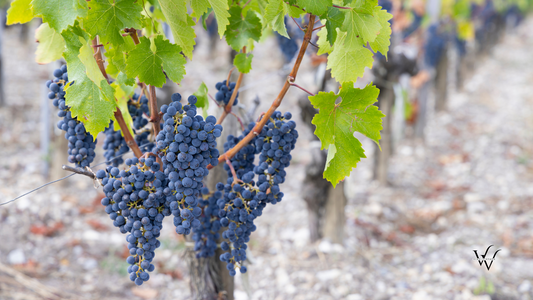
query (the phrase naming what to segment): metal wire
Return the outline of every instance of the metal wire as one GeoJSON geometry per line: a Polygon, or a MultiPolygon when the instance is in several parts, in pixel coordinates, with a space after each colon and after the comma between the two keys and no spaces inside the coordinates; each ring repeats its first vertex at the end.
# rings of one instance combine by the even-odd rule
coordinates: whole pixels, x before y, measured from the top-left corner
{"type": "MultiPolygon", "coordinates": [[[[0,204],[0,206],[2,206],[11,203],[40,189],[49,185],[66,179],[75,175],[77,175],[77,173],[73,173],[71,174],[66,176],[62,178],[49,182],[38,187],[15,198],[13,199],[0,204]]],[[[107,161],[102,162],[97,164],[92,167],[94,167],[111,162],[116,159],[121,157],[127,154],[131,151],[131,149],[126,152],[122,154],[116,156],[107,161]]],[[[147,143],[140,146],[138,147],[143,147],[150,144],[154,144],[152,143],[147,143]]]]}

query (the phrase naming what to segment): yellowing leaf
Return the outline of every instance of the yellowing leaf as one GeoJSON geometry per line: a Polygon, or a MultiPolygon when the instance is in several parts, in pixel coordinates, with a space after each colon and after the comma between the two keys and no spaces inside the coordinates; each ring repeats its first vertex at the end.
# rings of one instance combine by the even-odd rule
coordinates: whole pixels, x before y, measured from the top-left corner
{"type": "Polygon", "coordinates": [[[36,62],[40,64],[46,64],[60,59],[66,47],[65,42],[62,36],[53,29],[49,27],[48,23],[43,23],[36,29],[35,36],[36,40],[39,44],[36,51],[36,62]]]}
{"type": "Polygon", "coordinates": [[[11,4],[9,9],[7,11],[7,20],[5,24],[10,25],[18,23],[23,24],[28,22],[32,20],[34,16],[33,10],[31,4],[30,4],[32,0],[14,0],[11,4]]]}
{"type": "MultiPolygon", "coordinates": [[[[132,136],[135,136],[133,129],[133,121],[128,108],[128,102],[133,94],[134,90],[133,88],[124,90],[123,87],[129,87],[127,86],[121,85],[114,81],[111,85],[114,89],[114,96],[116,100],[118,108],[121,112],[124,120],[132,136]]],[[[113,115],[114,129],[116,131],[121,131],[122,136],[125,136],[121,130],[120,126],[116,120],[113,115]]]]}

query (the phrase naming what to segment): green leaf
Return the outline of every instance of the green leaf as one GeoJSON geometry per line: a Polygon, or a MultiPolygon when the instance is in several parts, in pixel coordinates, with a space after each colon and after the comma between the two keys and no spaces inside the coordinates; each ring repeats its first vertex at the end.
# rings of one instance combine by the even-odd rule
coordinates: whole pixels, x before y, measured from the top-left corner
{"type": "MultiPolygon", "coordinates": [[[[179,21],[185,23],[186,23],[188,19],[186,0],[158,0],[159,3],[163,11],[171,12],[174,19],[174,21],[179,21]]],[[[169,20],[168,16],[164,15],[167,17],[167,21],[169,20]]]]}
{"type": "Polygon", "coordinates": [[[300,18],[303,13],[304,15],[305,11],[298,7],[293,6],[289,5],[291,4],[285,3],[285,8],[287,11],[290,17],[296,18],[300,18]]]}
{"type": "Polygon", "coordinates": [[[128,77],[125,73],[121,72],[116,76],[116,83],[117,81],[120,85],[122,90],[126,91],[129,94],[133,94],[135,89],[135,79],[131,78],[128,78],[128,77]]]}
{"type": "Polygon", "coordinates": [[[230,16],[228,2],[227,0],[208,0],[210,3],[213,10],[214,11],[218,26],[218,30],[219,34],[222,38],[226,29],[230,22],[229,20],[230,16]]]}
{"type": "Polygon", "coordinates": [[[109,44],[105,45],[105,51],[106,49],[105,55],[107,59],[108,65],[106,68],[106,72],[110,75],[115,76],[120,72],[125,73],[126,65],[126,54],[130,51],[136,47],[132,39],[124,39],[125,43],[120,45],[113,45],[109,44]]]}
{"type": "Polygon", "coordinates": [[[378,52],[378,51],[386,57],[390,46],[391,30],[390,23],[388,22],[393,16],[386,11],[381,9],[381,7],[375,7],[374,17],[378,19],[379,23],[381,24],[381,28],[379,33],[375,40],[375,41],[368,43],[374,52],[378,52]]]}
{"type": "Polygon", "coordinates": [[[343,32],[340,32],[335,43],[333,50],[328,58],[327,65],[327,69],[331,69],[332,77],[341,83],[347,82],[356,81],[358,77],[362,77],[364,73],[365,67],[371,68],[373,61],[373,55],[371,51],[363,46],[363,44],[360,38],[354,40],[349,43],[347,41],[347,34],[343,32]]]}
{"type": "Polygon", "coordinates": [[[114,98],[114,89],[104,80],[97,85],[92,81],[87,79],[83,81],[76,81],[73,85],[69,85],[66,89],[66,103],[70,108],[73,117],[84,123],[86,130],[95,137],[106,128],[113,117],[116,109],[116,104],[114,98]],[[102,86],[99,89],[98,85],[102,86]]]}
{"type": "Polygon", "coordinates": [[[163,36],[159,35],[154,39],[155,53],[151,49],[151,44],[149,39],[145,37],[140,37],[140,42],[134,50],[130,51],[129,55],[127,59],[126,73],[130,78],[138,77],[140,81],[148,85],[153,85],[158,87],[162,87],[166,80],[163,70],[172,81],[179,83],[185,74],[185,66],[186,61],[184,57],[180,54],[181,50],[179,46],[172,44],[167,40],[163,40],[163,36]]]}
{"type": "Polygon", "coordinates": [[[141,28],[141,14],[142,8],[137,1],[133,0],[109,0],[91,0],[89,3],[89,10],[87,18],[84,21],[83,25],[86,30],[93,38],[98,35],[102,44],[109,43],[117,45],[124,43],[124,38],[121,34],[121,31],[125,28],[141,28]]]}
{"type": "Polygon", "coordinates": [[[73,25],[77,17],[86,14],[86,11],[78,0],[33,0],[31,4],[33,6],[34,14],[43,18],[43,22],[49,23],[49,26],[59,33],[66,29],[69,25],[73,25]]]}
{"type": "Polygon", "coordinates": [[[83,122],[87,130],[95,137],[108,126],[116,107],[114,96],[114,90],[101,75],[94,74],[94,66],[89,60],[90,56],[95,65],[96,63],[92,55],[90,42],[90,38],[76,23],[76,26],[70,26],[67,30],[63,31],[62,35],[65,41],[67,50],[62,54],[68,65],[69,79],[75,83],[66,85],[66,103],[70,108],[73,117],[77,117],[79,121],[83,122]],[[86,75],[89,74],[95,80],[104,79],[95,83],[86,75]],[[85,64],[89,65],[89,72],[87,71],[85,64]]]}
{"type": "Polygon", "coordinates": [[[9,9],[7,11],[7,18],[6,25],[10,25],[18,23],[23,24],[28,22],[32,20],[34,16],[33,10],[31,4],[30,4],[32,0],[14,0],[11,4],[9,9]]]}
{"type": "MultiPolygon", "coordinates": [[[[128,102],[133,94],[134,92],[134,87],[129,87],[129,86],[118,83],[118,80],[110,85],[115,89],[114,96],[117,102],[117,106],[120,110],[123,116],[123,118],[132,136],[134,136],[133,125],[133,121],[128,108],[128,102]],[[122,89],[125,87],[127,89],[122,89]]],[[[124,133],[122,132],[119,124],[113,116],[114,128],[115,131],[121,131],[121,135],[124,136],[124,133]]]]}
{"type": "Polygon", "coordinates": [[[78,25],[70,27],[66,30],[61,33],[65,41],[67,50],[63,52],[63,57],[67,63],[68,69],[68,76],[70,81],[83,81],[87,77],[85,71],[85,67],[81,61],[78,56],[80,49],[84,44],[80,41],[80,37],[88,41],[89,37],[78,25]]]}
{"type": "Polygon", "coordinates": [[[196,104],[196,107],[201,107],[202,109],[202,114],[205,119],[207,116],[207,111],[209,107],[208,90],[208,89],[204,82],[202,82],[198,89],[193,95],[197,97],[198,100],[196,104]]]}
{"type": "Polygon", "coordinates": [[[36,51],[36,62],[40,64],[46,64],[57,60],[61,58],[62,54],[66,47],[63,37],[59,34],[53,29],[49,27],[48,23],[42,23],[35,32],[35,39],[39,44],[36,51]]]}
{"type": "Polygon", "coordinates": [[[382,119],[385,115],[380,112],[377,107],[373,105],[377,100],[379,91],[374,85],[368,85],[363,89],[357,89],[353,87],[353,82],[344,83],[338,94],[321,92],[317,96],[308,97],[312,104],[320,112],[314,116],[312,122],[316,127],[315,133],[321,142],[321,149],[329,149],[327,163],[324,173],[324,178],[331,182],[334,186],[350,174],[351,170],[356,167],[361,158],[366,158],[361,142],[353,136],[355,131],[360,132],[374,141],[379,145],[380,133],[382,126],[382,119]],[[340,96],[340,103],[334,104],[340,96]]]}
{"type": "Polygon", "coordinates": [[[357,38],[361,37],[365,43],[368,42],[374,42],[380,31],[381,25],[379,21],[371,14],[362,13],[358,12],[354,9],[346,11],[345,15],[345,19],[341,30],[348,33],[347,41],[354,40],[357,38]]]}
{"type": "Polygon", "coordinates": [[[193,26],[196,24],[188,14],[186,21],[180,21],[178,16],[172,9],[172,5],[169,4],[170,0],[158,0],[161,6],[162,11],[170,27],[176,44],[181,47],[182,50],[186,57],[192,58],[192,54],[195,43],[196,34],[195,34],[193,26]]]}
{"type": "Polygon", "coordinates": [[[251,65],[252,63],[253,55],[251,54],[248,55],[244,53],[240,53],[236,55],[233,63],[240,73],[249,73],[252,67],[251,65]]]}
{"type": "Polygon", "coordinates": [[[297,2],[299,7],[303,8],[306,12],[311,13],[317,15],[321,15],[325,13],[327,11],[328,7],[332,6],[332,0],[298,0],[297,2]]]}
{"type": "Polygon", "coordinates": [[[285,3],[281,0],[271,0],[266,7],[266,11],[264,17],[264,21],[271,26],[273,30],[277,32],[281,35],[287,38],[290,38],[287,32],[284,20],[284,18],[287,12],[285,8],[286,8],[285,3]]]}
{"type": "Polygon", "coordinates": [[[321,18],[326,20],[325,24],[327,29],[327,40],[331,46],[334,44],[337,37],[337,28],[341,28],[343,24],[345,17],[345,13],[339,9],[335,7],[329,7],[326,15],[321,18]]]}
{"type": "Polygon", "coordinates": [[[317,55],[321,55],[326,53],[330,54],[333,50],[333,48],[328,42],[327,38],[329,34],[327,27],[323,27],[317,34],[319,38],[317,42],[317,44],[319,47],[318,52],[317,50],[317,55]]]}
{"type": "Polygon", "coordinates": [[[248,45],[249,39],[252,39],[258,42],[262,33],[262,29],[261,20],[256,15],[254,11],[248,11],[244,20],[241,15],[242,9],[238,6],[233,6],[230,10],[231,17],[230,18],[230,24],[227,28],[225,33],[228,44],[236,51],[240,51],[243,47],[248,45]]]}

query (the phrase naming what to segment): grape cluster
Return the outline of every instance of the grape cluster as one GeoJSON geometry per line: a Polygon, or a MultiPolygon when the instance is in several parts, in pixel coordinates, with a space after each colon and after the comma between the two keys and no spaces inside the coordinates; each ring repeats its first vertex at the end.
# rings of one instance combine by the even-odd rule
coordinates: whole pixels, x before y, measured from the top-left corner
{"type": "Polygon", "coordinates": [[[103,148],[105,150],[104,155],[106,159],[108,165],[112,165],[115,167],[117,167],[124,162],[123,158],[121,156],[129,151],[129,148],[120,130],[115,132],[112,120],[109,125],[105,130],[104,133],[106,137],[104,141],[103,148]]]}
{"type": "Polygon", "coordinates": [[[87,132],[83,124],[77,118],[73,118],[70,110],[65,101],[66,92],[64,90],[65,85],[68,81],[67,67],[64,64],[61,68],[54,70],[53,74],[55,78],[46,82],[46,86],[51,90],[47,97],[53,101],[53,105],[59,108],[58,116],[63,119],[56,124],[58,128],[66,132],[65,137],[68,141],[69,150],[68,151],[68,161],[75,164],[80,167],[87,167],[92,163],[95,157],[95,153],[96,141],[91,134],[87,132]]]}
{"type": "Polygon", "coordinates": [[[281,112],[276,111],[265,125],[255,141],[255,147],[261,151],[259,158],[260,164],[254,168],[254,172],[258,175],[257,185],[261,194],[270,190],[265,200],[269,203],[275,204],[282,200],[283,194],[280,190],[279,185],[285,181],[286,173],[285,168],[289,166],[292,158],[290,153],[295,147],[296,141],[299,135],[296,129],[296,123],[291,120],[292,116],[290,112],[285,113],[283,116],[281,112]]]}
{"type": "Polygon", "coordinates": [[[181,95],[177,93],[172,95],[172,103],[161,107],[164,124],[163,128],[156,138],[156,147],[154,151],[161,159],[163,163],[164,173],[169,179],[168,186],[172,192],[167,198],[170,203],[170,208],[173,215],[177,233],[186,235],[190,233],[192,228],[198,228],[202,224],[198,219],[202,213],[202,209],[198,206],[203,186],[202,180],[209,172],[207,168],[209,164],[216,166],[218,162],[219,152],[217,148],[216,138],[221,137],[222,125],[216,125],[216,117],[208,116],[204,121],[202,116],[196,114],[197,110],[195,104],[198,99],[194,96],[189,96],[187,106],[180,103],[181,95]]]}
{"type": "MultiPolygon", "coordinates": [[[[227,85],[227,80],[223,80],[225,81],[219,82],[215,86],[218,91],[215,95],[215,100],[219,102],[219,103],[223,105],[227,105],[229,102],[233,93],[236,84],[235,82],[231,82],[227,85]]],[[[238,104],[238,99],[239,93],[238,91],[235,99],[233,105],[234,106],[238,104]]]]}
{"type": "Polygon", "coordinates": [[[165,188],[168,180],[153,157],[139,159],[135,158],[126,160],[127,170],[120,170],[116,167],[109,166],[106,170],[98,170],[96,176],[102,183],[105,196],[100,203],[105,206],[105,210],[113,221],[113,225],[119,228],[122,233],[129,233],[126,238],[130,255],[126,260],[130,264],[128,271],[131,280],[140,285],[149,279],[148,272],[152,272],[155,267],[151,263],[154,257],[154,250],[160,246],[159,238],[162,225],[163,218],[170,215],[169,204],[166,200],[166,196],[171,194],[170,189],[165,188]]]}
{"type": "Polygon", "coordinates": [[[149,118],[150,114],[148,103],[148,99],[143,95],[139,100],[139,95],[135,93],[133,96],[133,101],[130,100],[128,103],[128,110],[132,118],[133,122],[133,129],[135,134],[134,138],[142,153],[144,153],[152,151],[154,144],[150,142],[148,138],[150,134],[150,130],[141,130],[149,123],[148,119],[144,118],[143,115],[146,114],[149,118]]]}
{"type": "Polygon", "coordinates": [[[217,241],[220,237],[219,233],[221,226],[219,221],[220,219],[218,215],[219,209],[216,203],[218,199],[222,197],[222,193],[218,191],[211,195],[207,189],[208,188],[203,188],[204,198],[199,201],[199,207],[203,209],[203,214],[198,218],[202,225],[193,229],[192,239],[195,241],[195,245],[194,249],[197,253],[196,255],[198,258],[203,257],[213,257],[217,248],[217,241]]]}
{"type": "MultiPolygon", "coordinates": [[[[256,230],[255,219],[260,216],[268,203],[275,204],[282,200],[283,194],[278,186],[285,181],[286,172],[285,168],[289,166],[292,158],[290,152],[294,149],[298,134],[295,121],[290,121],[292,116],[289,112],[284,115],[276,111],[262,129],[260,133],[252,140],[250,144],[239,151],[231,161],[237,178],[233,178],[231,168],[227,167],[229,177],[227,184],[217,183],[217,191],[224,193],[217,201],[220,225],[227,228],[221,235],[230,242],[221,242],[221,249],[226,252],[220,256],[221,261],[226,262],[230,275],[234,276],[238,267],[241,273],[247,272],[243,263],[246,258],[247,243],[249,242],[251,233],[256,230]],[[259,153],[259,165],[254,165],[254,156],[259,153]],[[257,182],[253,181],[257,174],[257,182]]],[[[241,140],[252,130],[255,124],[250,124],[247,130],[238,138],[230,136],[224,148],[232,147],[241,140]]]]}
{"type": "MultiPolygon", "coordinates": [[[[258,153],[255,147],[255,142],[256,138],[254,138],[249,144],[240,149],[238,153],[230,160],[233,167],[236,172],[238,179],[242,179],[242,175],[249,172],[254,170],[255,165],[254,164],[255,155],[258,153]]],[[[255,124],[254,121],[248,125],[248,127],[240,137],[234,137],[233,135],[229,135],[225,144],[224,142],[224,149],[226,152],[234,147],[254,128],[255,124]]],[[[226,170],[229,177],[232,177],[232,173],[230,167],[226,164],[224,164],[224,169],[226,170]]]]}

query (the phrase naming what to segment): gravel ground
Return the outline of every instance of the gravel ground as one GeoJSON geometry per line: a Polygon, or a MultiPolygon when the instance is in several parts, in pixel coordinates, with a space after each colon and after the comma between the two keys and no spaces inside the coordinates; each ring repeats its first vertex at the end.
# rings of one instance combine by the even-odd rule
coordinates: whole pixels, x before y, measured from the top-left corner
{"type": "MultiPolygon", "coordinates": [[[[314,299],[478,299],[531,299],[533,275],[532,197],[533,157],[533,42],[533,19],[529,21],[504,38],[489,57],[482,60],[462,92],[451,92],[448,111],[436,114],[428,124],[426,141],[402,140],[389,167],[391,187],[381,187],[371,180],[372,157],[365,159],[346,181],[347,207],[346,239],[343,245],[331,244],[326,239],[312,245],[308,238],[306,205],[299,195],[305,164],[312,158],[308,155],[310,130],[300,125],[301,138],[284,190],[286,197],[283,202],[267,208],[250,243],[253,256],[246,276],[236,276],[236,299],[314,299]],[[489,254],[489,258],[495,249],[501,249],[489,272],[475,261],[474,249],[483,254],[488,245],[494,245],[489,254]]],[[[125,238],[112,225],[99,203],[100,196],[90,180],[81,176],[74,176],[0,208],[0,299],[187,299],[189,295],[186,264],[182,258],[185,242],[174,232],[169,217],[162,235],[162,246],[156,254],[157,268],[149,282],[138,289],[126,277],[125,238]]],[[[21,42],[18,37],[19,27],[6,29],[3,53],[6,78],[6,106],[0,108],[0,196],[3,202],[67,173],[55,170],[56,177],[42,176],[43,162],[51,157],[40,152],[41,112],[42,85],[55,66],[39,66],[33,60],[34,44],[21,42]]],[[[265,46],[255,49],[254,70],[245,77],[243,101],[257,96],[264,100],[257,111],[264,111],[283,83],[282,72],[274,39],[267,39],[265,46]]],[[[199,46],[195,54],[195,61],[187,66],[188,78],[176,89],[188,96],[202,80],[211,88],[228,74],[228,50],[219,43],[215,57],[209,53],[205,36],[199,34],[199,46]]],[[[306,56],[298,81],[312,90],[314,84],[313,71],[306,56]]],[[[291,90],[280,110],[291,110],[298,120],[297,98],[303,96],[301,91],[291,90]]],[[[363,138],[364,147],[371,155],[374,144],[363,138]]],[[[62,138],[59,132],[53,131],[54,141],[62,138]]],[[[100,153],[95,162],[104,161],[100,153]]]]}

